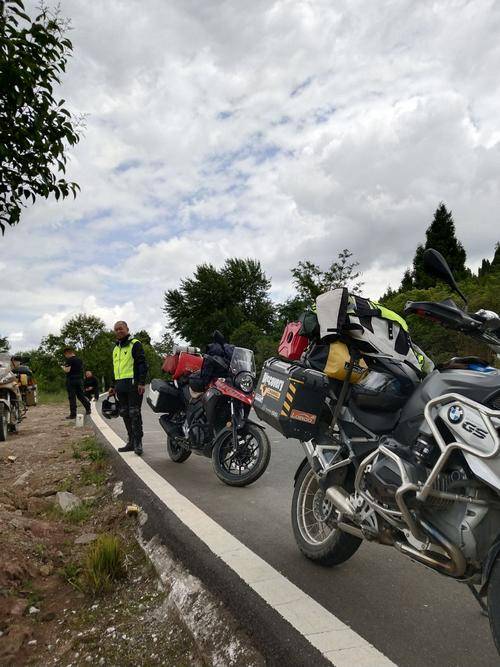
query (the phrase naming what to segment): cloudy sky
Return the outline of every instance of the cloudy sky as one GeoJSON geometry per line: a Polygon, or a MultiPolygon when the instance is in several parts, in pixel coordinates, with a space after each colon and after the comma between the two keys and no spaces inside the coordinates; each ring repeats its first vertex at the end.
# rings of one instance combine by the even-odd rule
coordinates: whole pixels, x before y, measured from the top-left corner
{"type": "Polygon", "coordinates": [[[79,311],[96,314],[109,323],[125,317],[133,328],[147,328],[158,338],[163,328],[162,294],[205,260],[220,266],[228,256],[258,257],[273,282],[273,298],[280,299],[290,294],[290,268],[305,257],[326,266],[344,246],[351,249],[362,266],[366,296],[379,296],[389,284],[396,286],[441,199],[451,208],[471,266],[492,253],[499,236],[500,175],[500,3],[490,0],[335,0],[60,0],[63,13],[72,19],[74,54],[61,94],[71,109],[88,114],[85,136],[72,153],[68,176],[83,189],[76,201],[37,203],[0,242],[0,335],[8,334],[15,349],[31,347],[79,311]]]}

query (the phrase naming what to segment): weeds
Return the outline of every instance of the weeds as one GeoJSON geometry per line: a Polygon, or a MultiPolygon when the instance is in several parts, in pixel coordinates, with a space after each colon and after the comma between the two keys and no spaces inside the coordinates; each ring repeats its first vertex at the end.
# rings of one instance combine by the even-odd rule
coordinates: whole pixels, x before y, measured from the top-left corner
{"type": "Polygon", "coordinates": [[[81,477],[81,481],[83,485],[91,485],[102,486],[106,480],[107,476],[104,471],[86,469],[82,471],[81,477]]]}
{"type": "Polygon", "coordinates": [[[100,594],[110,590],[114,582],[124,577],[125,573],[125,552],[120,540],[116,536],[104,534],[100,536],[93,545],[89,547],[84,564],[82,578],[88,591],[94,595],[100,594]]]}
{"type": "Polygon", "coordinates": [[[79,449],[80,453],[84,453],[86,457],[90,460],[94,462],[101,461],[106,457],[106,452],[104,449],[94,436],[87,436],[83,438],[79,444],[79,449]]]}
{"type": "Polygon", "coordinates": [[[81,566],[75,563],[70,562],[65,565],[60,571],[60,575],[64,578],[64,580],[72,586],[78,591],[82,591],[81,574],[82,570],[81,566]]]}
{"type": "Polygon", "coordinates": [[[58,491],[63,492],[70,492],[72,489],[74,481],[71,477],[69,477],[64,479],[59,483],[58,487],[58,491]]]}
{"type": "Polygon", "coordinates": [[[85,521],[90,517],[91,513],[91,508],[86,504],[82,504],[73,508],[64,514],[64,518],[71,523],[76,524],[81,523],[85,521]]]}

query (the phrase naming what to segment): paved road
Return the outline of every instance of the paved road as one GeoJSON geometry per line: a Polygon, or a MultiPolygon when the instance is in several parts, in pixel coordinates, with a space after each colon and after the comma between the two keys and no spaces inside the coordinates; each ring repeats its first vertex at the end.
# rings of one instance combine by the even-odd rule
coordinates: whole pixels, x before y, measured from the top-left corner
{"type": "MultiPolygon", "coordinates": [[[[273,451],[269,468],[262,478],[252,486],[242,489],[228,488],[215,477],[208,459],[193,455],[183,464],[174,464],[166,455],[165,438],[155,414],[145,405],[143,413],[145,423],[144,458],[154,469],[207,514],[289,579],[389,657],[401,667],[428,667],[434,664],[443,667],[498,667],[500,661],[490,634],[488,620],[480,614],[479,607],[466,588],[410,561],[389,548],[365,543],[351,560],[336,569],[322,568],[304,559],[295,546],[290,523],[290,510],[293,476],[303,456],[298,442],[285,439],[268,427],[273,451]]],[[[109,423],[121,436],[125,433],[121,419],[109,423]]]]}

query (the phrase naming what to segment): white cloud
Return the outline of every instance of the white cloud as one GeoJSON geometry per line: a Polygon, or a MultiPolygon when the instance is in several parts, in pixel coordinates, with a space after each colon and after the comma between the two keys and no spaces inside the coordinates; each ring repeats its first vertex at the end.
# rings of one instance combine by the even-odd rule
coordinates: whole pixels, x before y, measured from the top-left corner
{"type": "Polygon", "coordinates": [[[253,3],[197,0],[109,0],[105,3],[62,0],[62,11],[73,19],[75,53],[61,92],[73,109],[89,113],[85,135],[73,153],[68,175],[83,187],[77,201],[39,202],[1,242],[2,300],[0,331],[22,332],[22,345],[33,345],[78,311],[94,312],[110,324],[121,317],[159,337],[162,325],[162,295],[203,260],[219,264],[231,255],[258,257],[273,280],[274,297],[283,298],[290,290],[290,267],[305,257],[326,265],[344,246],[353,250],[363,269],[367,295],[379,296],[389,282],[396,286],[441,199],[453,209],[458,234],[465,244],[472,266],[492,253],[498,234],[500,148],[499,93],[496,79],[500,66],[500,6],[492,0],[383,1],[376,3],[318,0],[259,0],[253,3]]]}

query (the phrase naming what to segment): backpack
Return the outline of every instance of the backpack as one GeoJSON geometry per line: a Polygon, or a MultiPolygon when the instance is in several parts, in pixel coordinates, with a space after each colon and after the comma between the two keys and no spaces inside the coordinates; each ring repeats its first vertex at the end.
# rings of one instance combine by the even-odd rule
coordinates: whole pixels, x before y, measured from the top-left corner
{"type": "Polygon", "coordinates": [[[396,313],[374,301],[349,293],[346,288],[338,288],[320,295],[315,302],[319,326],[319,334],[321,342],[328,342],[339,338],[350,339],[363,357],[386,357],[404,362],[419,374],[423,371],[427,372],[432,363],[412,341],[408,331],[408,326],[405,320],[396,313]]]}

